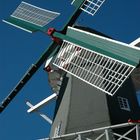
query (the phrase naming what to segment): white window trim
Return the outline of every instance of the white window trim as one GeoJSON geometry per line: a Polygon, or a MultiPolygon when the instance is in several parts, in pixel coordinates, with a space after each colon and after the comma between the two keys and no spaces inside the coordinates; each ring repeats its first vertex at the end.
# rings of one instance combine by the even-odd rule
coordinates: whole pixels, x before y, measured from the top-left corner
{"type": "Polygon", "coordinates": [[[120,109],[128,111],[131,111],[128,99],[120,96],[116,97],[118,98],[118,102],[120,107],[120,109]]]}

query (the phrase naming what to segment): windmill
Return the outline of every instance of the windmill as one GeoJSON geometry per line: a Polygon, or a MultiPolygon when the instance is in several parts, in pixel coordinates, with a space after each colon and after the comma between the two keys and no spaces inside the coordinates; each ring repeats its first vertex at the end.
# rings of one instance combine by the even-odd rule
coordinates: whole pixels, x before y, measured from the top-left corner
{"type": "MultiPolygon", "coordinates": [[[[79,15],[83,11],[91,15],[95,14],[104,2],[100,0],[94,1],[86,0],[88,1],[80,0],[73,0],[72,3],[76,8],[74,12],[68,21],[60,32],[59,32],[52,28],[47,29],[45,26],[53,19],[57,17],[59,13],[46,10],[35,6],[25,2],[22,2],[12,15],[11,15],[9,19],[3,21],[7,23],[29,32],[33,32],[40,31],[46,33],[47,31],[49,36],[50,35],[53,41],[47,50],[36,63],[31,66],[31,67],[17,85],[5,99],[0,107],[1,113],[5,108],[38,69],[46,60],[45,69],[50,76],[50,81],[54,84],[53,88],[54,92],[52,95],[45,99],[41,102],[34,106],[29,102],[26,103],[30,108],[28,112],[38,111],[38,109],[52,100],[57,98],[59,94],[59,85],[61,84],[63,75],[67,72],[83,81],[92,86],[112,96],[116,93],[126,80],[132,72],[139,64],[139,58],[140,50],[134,46],[136,44],[128,44],[117,41],[101,35],[94,34],[84,30],[72,27],[79,15]],[[45,18],[41,23],[41,17],[37,17],[31,13],[34,11],[41,14],[41,16],[46,16],[50,15],[51,19],[45,18]],[[51,79],[51,73],[56,72],[59,80],[51,79]],[[24,11],[29,11],[25,15],[24,11]],[[126,50],[125,54],[123,50],[126,50]]],[[[40,113],[38,114],[45,119],[52,125],[52,120],[40,113]]],[[[60,131],[58,127],[57,132],[60,131]]]]}

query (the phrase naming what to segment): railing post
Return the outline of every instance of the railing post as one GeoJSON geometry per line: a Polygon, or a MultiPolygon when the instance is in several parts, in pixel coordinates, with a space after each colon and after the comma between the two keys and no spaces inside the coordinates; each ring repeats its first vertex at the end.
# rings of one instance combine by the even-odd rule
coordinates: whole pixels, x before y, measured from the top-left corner
{"type": "Polygon", "coordinates": [[[83,140],[81,138],[81,134],[78,134],[78,138],[76,139],[81,140],[83,140]]]}
{"type": "Polygon", "coordinates": [[[109,130],[107,129],[105,129],[106,140],[109,140],[109,130]]]}
{"type": "Polygon", "coordinates": [[[139,128],[139,124],[136,124],[136,140],[140,140],[140,135],[139,130],[140,132],[139,128]]]}

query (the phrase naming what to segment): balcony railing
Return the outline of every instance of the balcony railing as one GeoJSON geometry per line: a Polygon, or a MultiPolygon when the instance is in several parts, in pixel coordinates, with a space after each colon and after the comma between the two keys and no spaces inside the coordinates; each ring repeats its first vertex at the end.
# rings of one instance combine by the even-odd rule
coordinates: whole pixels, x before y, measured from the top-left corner
{"type": "Polygon", "coordinates": [[[131,123],[125,123],[114,125],[109,126],[105,127],[98,128],[89,130],[83,131],[67,134],[62,135],[55,137],[46,138],[40,139],[38,140],[140,140],[140,128],[139,123],[135,123],[129,122],[131,123]],[[123,135],[122,133],[123,131],[123,135]],[[132,136],[133,134],[133,138],[132,136]]]}

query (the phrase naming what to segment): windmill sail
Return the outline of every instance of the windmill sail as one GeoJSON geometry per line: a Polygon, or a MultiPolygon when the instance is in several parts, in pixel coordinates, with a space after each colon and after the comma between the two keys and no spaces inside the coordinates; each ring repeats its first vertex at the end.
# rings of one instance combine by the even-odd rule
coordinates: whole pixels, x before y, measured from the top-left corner
{"type": "Polygon", "coordinates": [[[0,112],[2,112],[14,98],[24,86],[30,79],[34,74],[40,67],[46,59],[47,58],[48,58],[50,54],[54,51],[57,45],[56,43],[51,43],[50,46],[39,59],[35,64],[32,64],[32,65],[29,69],[21,79],[18,83],[9,94],[2,102],[0,106],[0,112]]]}
{"type": "Polygon", "coordinates": [[[78,2],[83,2],[80,8],[81,10],[93,16],[96,14],[96,13],[100,8],[105,1],[106,0],[82,0],[84,1],[78,0],[73,0],[72,3],[72,4],[76,6],[78,2]]]}
{"type": "MultiPolygon", "coordinates": [[[[87,32],[77,29],[69,27],[66,36],[61,37],[65,39],[54,62],[54,65],[75,76],[80,79],[97,88],[101,90],[110,95],[114,95],[116,92],[122,85],[131,73],[135,67],[139,64],[140,56],[140,49],[135,47],[131,47],[127,44],[116,41],[87,32]]],[[[59,36],[58,34],[55,35],[59,36]]]]}
{"type": "Polygon", "coordinates": [[[21,2],[21,3],[17,8],[12,14],[9,19],[5,20],[3,20],[3,21],[19,28],[29,32],[33,32],[37,30],[43,30],[44,25],[45,26],[53,20],[58,16],[61,14],[56,12],[55,12],[44,9],[30,4],[25,2],[21,2]]]}

